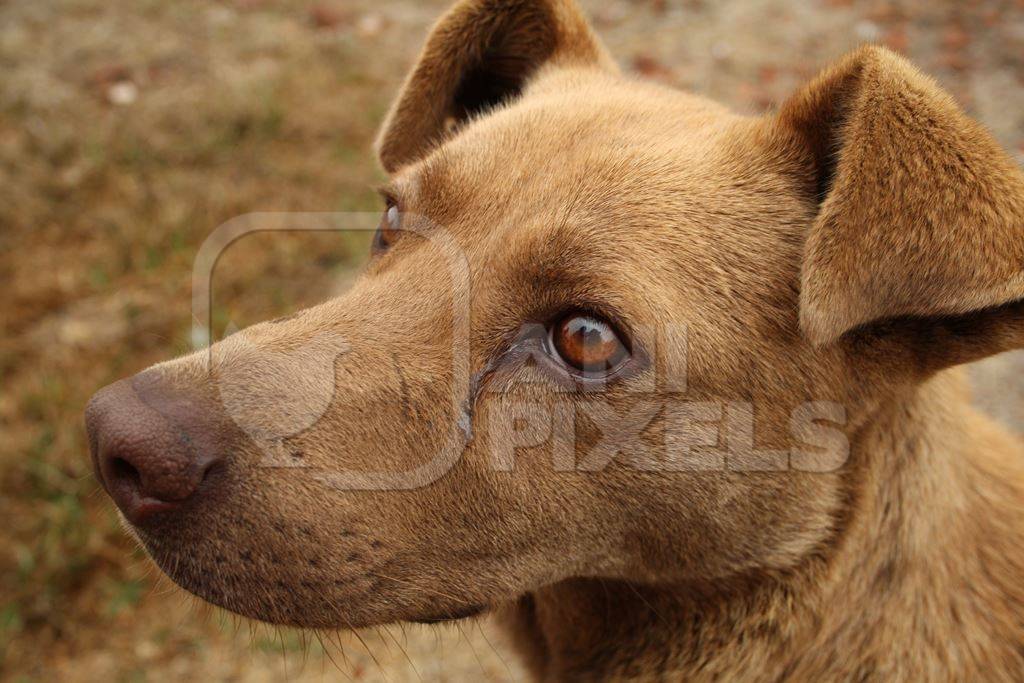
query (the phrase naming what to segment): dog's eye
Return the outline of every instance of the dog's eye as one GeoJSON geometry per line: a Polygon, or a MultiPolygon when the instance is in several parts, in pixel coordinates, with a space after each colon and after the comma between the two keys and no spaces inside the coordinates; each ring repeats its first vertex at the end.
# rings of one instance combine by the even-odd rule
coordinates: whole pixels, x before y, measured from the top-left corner
{"type": "Polygon", "coordinates": [[[383,215],[374,237],[373,248],[375,252],[382,252],[386,250],[397,240],[401,226],[401,214],[396,204],[389,203],[383,215]]]}
{"type": "Polygon", "coordinates": [[[558,320],[550,330],[550,341],[554,352],[565,364],[587,376],[601,376],[609,374],[623,364],[630,357],[630,352],[614,328],[609,322],[590,314],[575,312],[567,315],[558,320]]]}

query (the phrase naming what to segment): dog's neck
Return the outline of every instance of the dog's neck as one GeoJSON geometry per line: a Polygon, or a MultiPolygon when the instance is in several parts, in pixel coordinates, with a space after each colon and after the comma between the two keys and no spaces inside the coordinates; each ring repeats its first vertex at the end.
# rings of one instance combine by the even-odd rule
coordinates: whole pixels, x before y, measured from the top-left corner
{"type": "Polygon", "coordinates": [[[566,680],[677,677],[687,680],[808,680],[877,678],[882,680],[977,679],[989,670],[1024,671],[1024,585],[1019,581],[1024,572],[1024,453],[1003,431],[971,411],[959,372],[945,373],[880,408],[853,442],[848,481],[850,494],[846,516],[828,550],[790,574],[740,578],[725,585],[652,587],[597,580],[570,580],[533,593],[508,612],[516,638],[541,679],[566,680]]]}

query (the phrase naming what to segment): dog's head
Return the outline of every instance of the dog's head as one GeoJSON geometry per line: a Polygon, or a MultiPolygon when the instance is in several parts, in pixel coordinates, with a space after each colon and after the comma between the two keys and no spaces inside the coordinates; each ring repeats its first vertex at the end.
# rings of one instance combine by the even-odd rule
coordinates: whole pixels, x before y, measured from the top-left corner
{"type": "Polygon", "coordinates": [[[740,117],[709,101],[621,75],[570,0],[466,0],[439,21],[383,127],[377,148],[391,179],[370,265],[346,295],[289,317],[248,328],[201,352],[153,368],[100,391],[86,412],[99,477],[157,563],[174,581],[211,602],[263,620],[319,627],[461,617],[568,577],[595,576],[639,582],[712,581],[791,568],[829,543],[844,502],[845,476],[862,455],[848,446],[881,402],[944,368],[1024,344],[1024,178],[1013,162],[928,79],[894,54],[873,47],[854,52],[768,116],[740,117]]]}

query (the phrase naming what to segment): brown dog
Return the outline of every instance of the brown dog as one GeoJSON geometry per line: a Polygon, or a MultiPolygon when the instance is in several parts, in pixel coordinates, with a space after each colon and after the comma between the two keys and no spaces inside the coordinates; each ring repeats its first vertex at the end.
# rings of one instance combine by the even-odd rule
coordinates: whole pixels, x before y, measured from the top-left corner
{"type": "Polygon", "coordinates": [[[769,116],[740,117],[707,100],[622,77],[570,0],[465,0],[438,23],[380,134],[380,159],[392,178],[371,264],[345,296],[278,321],[249,328],[200,353],[161,365],[100,391],[86,412],[97,474],[159,566],[188,591],[245,616],[308,627],[359,627],[401,620],[436,621],[492,611],[507,624],[532,671],[542,680],[1012,680],[1024,670],[1024,447],[969,407],[958,365],[1024,345],[1024,172],[930,80],[886,49],[866,47],[840,61],[769,116]]]}

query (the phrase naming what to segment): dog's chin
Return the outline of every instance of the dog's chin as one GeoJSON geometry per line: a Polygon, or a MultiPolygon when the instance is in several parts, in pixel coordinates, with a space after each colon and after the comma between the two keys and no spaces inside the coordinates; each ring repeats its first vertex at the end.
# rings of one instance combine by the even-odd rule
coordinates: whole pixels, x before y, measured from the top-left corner
{"type": "Polygon", "coordinates": [[[475,617],[485,612],[488,606],[477,604],[433,607],[428,609],[409,607],[407,612],[389,600],[382,609],[374,605],[381,592],[381,580],[369,574],[325,579],[306,576],[297,578],[265,575],[253,569],[243,575],[216,555],[195,547],[183,552],[162,547],[160,543],[126,521],[125,529],[144,549],[161,572],[186,592],[212,605],[243,617],[274,625],[327,630],[367,628],[400,621],[427,624],[435,624],[475,617]]]}
{"type": "MultiPolygon", "coordinates": [[[[136,529],[135,537],[139,538],[148,555],[164,575],[185,591],[214,606],[246,618],[270,624],[304,628],[331,629],[364,627],[373,623],[373,617],[351,606],[359,605],[361,590],[349,590],[347,596],[305,576],[293,584],[278,576],[269,576],[254,568],[243,574],[213,554],[194,548],[187,552],[167,550],[136,529]]],[[[349,580],[353,588],[359,585],[357,581],[349,580]]]]}

